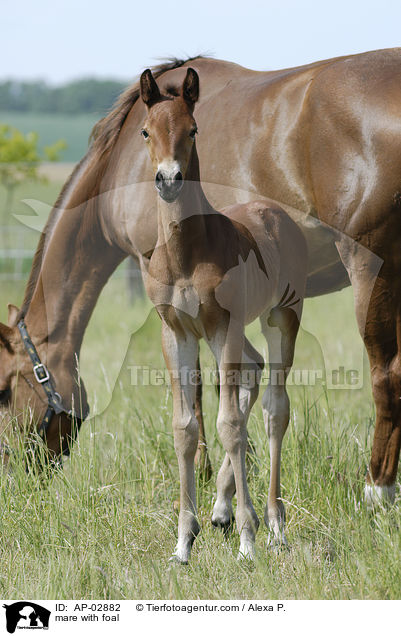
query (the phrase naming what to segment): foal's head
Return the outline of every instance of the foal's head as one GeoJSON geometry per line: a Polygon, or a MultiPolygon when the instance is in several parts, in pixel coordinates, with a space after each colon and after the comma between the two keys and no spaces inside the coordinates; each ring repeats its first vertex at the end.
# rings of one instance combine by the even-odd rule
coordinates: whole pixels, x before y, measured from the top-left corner
{"type": "Polygon", "coordinates": [[[185,79],[180,90],[172,90],[167,94],[161,94],[150,70],[145,70],[142,74],[140,80],[141,96],[148,109],[147,116],[142,128],[141,133],[147,145],[155,174],[155,183],[158,193],[165,201],[170,202],[176,199],[183,185],[194,144],[197,127],[193,115],[194,106],[199,97],[199,79],[195,70],[188,68],[185,79]]]}

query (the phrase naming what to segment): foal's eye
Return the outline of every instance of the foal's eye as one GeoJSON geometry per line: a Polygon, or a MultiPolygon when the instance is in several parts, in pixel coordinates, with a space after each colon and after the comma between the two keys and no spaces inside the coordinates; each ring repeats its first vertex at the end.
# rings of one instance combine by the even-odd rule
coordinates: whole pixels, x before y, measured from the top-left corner
{"type": "Polygon", "coordinates": [[[149,137],[149,136],[148,132],[144,129],[141,130],[141,135],[142,135],[144,139],[148,139],[149,137]]]}
{"type": "Polygon", "coordinates": [[[189,132],[189,136],[192,138],[190,139],[195,139],[195,137],[198,131],[197,132],[197,128],[193,128],[195,129],[192,129],[190,133],[189,132]]]}

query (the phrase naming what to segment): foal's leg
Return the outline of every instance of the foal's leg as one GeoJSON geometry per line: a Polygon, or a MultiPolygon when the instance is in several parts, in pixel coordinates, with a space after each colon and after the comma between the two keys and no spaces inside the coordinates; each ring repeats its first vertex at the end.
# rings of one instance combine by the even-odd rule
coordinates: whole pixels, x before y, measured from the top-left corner
{"type": "MultiPolygon", "coordinates": [[[[241,371],[249,371],[249,374],[242,374],[242,379],[245,380],[241,385],[239,391],[239,405],[246,424],[248,420],[250,412],[258,396],[260,377],[264,364],[263,358],[245,337],[242,359],[241,371]]],[[[217,477],[217,495],[212,515],[212,524],[227,530],[231,527],[232,522],[234,518],[232,504],[232,499],[235,493],[235,482],[233,469],[227,452],[217,477]]],[[[247,447],[249,452],[253,452],[248,442],[247,447]]]]}
{"type": "MultiPolygon", "coordinates": [[[[287,541],[284,533],[285,519],[285,509],[281,499],[280,470],[282,441],[288,426],[290,410],[286,384],[287,377],[293,362],[295,343],[299,325],[299,320],[296,312],[290,308],[274,308],[271,313],[261,317],[262,331],[268,342],[269,366],[269,382],[262,399],[262,405],[265,428],[269,438],[270,456],[270,479],[267,504],[265,510],[265,522],[269,530],[269,542],[278,545],[286,545],[287,541]]],[[[302,304],[299,300],[300,307],[297,308],[300,314],[302,304]]]]}
{"type": "Polygon", "coordinates": [[[202,384],[199,353],[198,351],[197,365],[198,375],[196,387],[195,402],[195,413],[199,426],[199,435],[197,451],[195,457],[195,464],[198,466],[200,475],[205,481],[209,481],[211,479],[213,472],[208,452],[204,424],[202,408],[202,384]]]}
{"type": "Polygon", "coordinates": [[[180,337],[163,322],[162,327],[162,341],[164,357],[170,373],[173,401],[173,421],[174,443],[178,461],[180,480],[180,508],[178,526],[178,541],[172,559],[181,563],[187,563],[189,558],[193,542],[200,529],[197,519],[194,460],[198,442],[198,424],[195,414],[195,386],[193,380],[195,374],[198,349],[198,341],[190,334],[180,337]]]}
{"type": "MultiPolygon", "coordinates": [[[[230,340],[221,346],[221,340],[218,336],[211,345],[216,357],[219,366],[220,382],[220,398],[217,428],[225,450],[233,472],[237,497],[236,523],[240,536],[240,544],[239,557],[253,558],[255,537],[259,525],[259,521],[251,501],[247,483],[245,461],[247,445],[247,433],[246,428],[248,411],[245,415],[241,408],[240,388],[238,384],[241,367],[241,362],[234,362],[241,359],[242,341],[241,334],[237,334],[234,342],[230,340]],[[234,373],[238,376],[236,382],[232,381],[234,373]]],[[[227,482],[224,482],[224,475],[219,473],[218,482],[218,488],[229,487],[226,493],[226,499],[231,507],[232,490],[231,475],[227,482]]],[[[231,518],[232,508],[227,511],[231,518]]]]}

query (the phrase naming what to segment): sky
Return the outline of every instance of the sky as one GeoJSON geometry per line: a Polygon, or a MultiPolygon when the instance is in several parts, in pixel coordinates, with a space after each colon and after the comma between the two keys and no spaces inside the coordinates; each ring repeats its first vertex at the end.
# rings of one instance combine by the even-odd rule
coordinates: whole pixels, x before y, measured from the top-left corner
{"type": "Polygon", "coordinates": [[[325,0],[196,0],[89,0],[0,0],[1,20],[0,57],[0,79],[43,79],[56,85],[72,79],[90,76],[116,78],[129,81],[161,57],[183,57],[206,53],[259,70],[270,70],[297,65],[341,55],[401,45],[401,2],[397,0],[337,0],[329,2],[325,0]]]}

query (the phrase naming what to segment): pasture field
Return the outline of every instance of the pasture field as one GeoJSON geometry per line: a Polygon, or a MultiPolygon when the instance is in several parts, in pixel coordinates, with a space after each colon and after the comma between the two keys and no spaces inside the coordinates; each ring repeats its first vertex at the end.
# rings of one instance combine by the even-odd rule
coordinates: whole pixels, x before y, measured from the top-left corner
{"type": "Polygon", "coordinates": [[[48,214],[49,209],[55,202],[63,183],[72,171],[75,164],[56,163],[52,164],[42,164],[40,171],[44,178],[42,182],[33,183],[27,182],[16,187],[12,204],[10,208],[6,209],[6,192],[4,187],[0,187],[0,276],[2,280],[9,275],[14,274],[16,270],[27,277],[30,271],[32,254],[34,253],[39,237],[38,231],[32,229],[31,225],[43,227],[48,214]],[[40,210],[41,214],[39,220],[35,211],[25,201],[30,200],[44,205],[40,210]],[[16,262],[16,254],[20,250],[26,251],[24,255],[19,257],[20,262],[16,262]],[[16,216],[26,217],[26,221],[17,219],[16,216]]]}
{"type": "MultiPolygon", "coordinates": [[[[188,566],[169,566],[168,559],[176,542],[177,522],[178,473],[171,426],[171,400],[168,385],[162,381],[164,367],[160,345],[160,321],[145,299],[130,305],[123,277],[113,277],[102,293],[86,333],[81,358],[81,369],[94,415],[84,425],[65,467],[48,480],[26,473],[21,451],[17,450],[12,475],[1,474],[0,594],[3,598],[174,599],[395,599],[400,597],[401,579],[400,489],[398,484],[395,507],[368,512],[362,502],[365,471],[369,460],[374,419],[366,360],[362,356],[362,346],[355,324],[351,290],[306,302],[301,332],[297,345],[295,367],[299,370],[335,369],[337,382],[351,369],[346,386],[352,387],[355,369],[362,388],[329,389],[319,380],[302,386],[296,378],[290,388],[291,418],[282,453],[282,481],[290,549],[278,553],[268,548],[263,516],[269,478],[269,454],[259,399],[250,417],[249,430],[257,452],[249,478],[251,495],[261,523],[256,542],[257,558],[254,564],[236,561],[239,542],[236,532],[226,539],[209,523],[215,495],[215,478],[224,454],[215,429],[217,401],[214,387],[207,380],[204,389],[204,411],[214,478],[208,483],[199,483],[198,499],[201,528],[188,566]],[[146,387],[139,380],[151,369],[160,370],[146,387]],[[145,366],[144,375],[132,372],[135,366],[145,366]]],[[[0,293],[0,320],[6,321],[6,302],[22,303],[24,283],[2,281],[0,293]]],[[[256,325],[250,325],[249,334],[260,350],[265,350],[256,325]]],[[[213,366],[209,353],[203,347],[202,358],[206,379],[213,366]]]]}
{"type": "MultiPolygon", "coordinates": [[[[5,209],[6,193],[4,188],[0,186],[0,209],[2,216],[2,224],[12,227],[18,227],[21,223],[12,215],[35,215],[34,211],[23,202],[28,199],[40,201],[50,206],[54,204],[64,180],[73,169],[73,164],[49,164],[41,170],[44,177],[44,182],[32,183],[28,182],[21,184],[15,189],[14,198],[11,209],[5,209]],[[61,179],[56,180],[52,179],[51,170],[57,168],[64,173],[61,179]],[[47,172],[51,174],[47,177],[46,168],[49,165],[47,172]]],[[[33,233],[31,242],[34,248],[38,240],[38,234],[33,233]]],[[[17,248],[17,245],[12,246],[17,248]]]]}
{"type": "Polygon", "coordinates": [[[72,115],[49,113],[32,113],[0,111],[0,123],[10,125],[15,127],[26,133],[33,131],[37,132],[39,136],[39,148],[41,149],[47,145],[51,145],[59,139],[64,139],[67,144],[67,148],[61,153],[61,160],[67,162],[77,162],[84,155],[88,147],[88,139],[93,126],[100,117],[100,114],[90,114],[72,115]]]}
{"type": "MultiPolygon", "coordinates": [[[[199,484],[198,497],[202,530],[195,543],[190,565],[169,567],[168,558],[175,544],[177,516],[173,503],[178,496],[178,475],[170,423],[171,404],[168,386],[131,386],[132,372],[127,368],[135,364],[164,369],[160,351],[160,323],[145,301],[129,306],[123,281],[116,278],[105,288],[89,326],[82,354],[82,372],[93,404],[102,386],[96,371],[101,365],[105,377],[121,368],[110,405],[99,415],[85,423],[64,469],[47,482],[25,473],[23,460],[17,461],[12,477],[3,474],[0,493],[2,514],[0,592],[4,598],[199,598],[392,599],[400,597],[400,495],[398,487],[396,504],[390,511],[380,507],[373,515],[361,505],[364,475],[370,452],[373,417],[369,387],[355,391],[325,391],[323,387],[290,387],[292,420],[284,443],[282,471],[283,497],[286,503],[290,550],[276,553],[266,546],[266,531],[262,523],[257,536],[257,562],[253,565],[236,561],[239,540],[235,532],[227,540],[209,524],[215,493],[214,481],[199,484]],[[146,322],[132,338],[126,358],[117,359],[116,350],[125,348],[125,336],[148,315],[146,322]]],[[[353,320],[351,296],[348,290],[324,299],[307,301],[304,321],[309,325],[316,321],[316,331],[340,343],[343,336],[351,333],[355,346],[359,346],[353,320]]],[[[268,484],[268,447],[263,427],[259,400],[251,416],[249,430],[257,450],[250,481],[251,492],[258,515],[262,520],[268,484]]],[[[217,401],[214,389],[210,385],[204,389],[204,408],[212,463],[216,474],[223,452],[215,432],[217,401]]],[[[299,339],[296,363],[308,361],[311,340],[304,332],[299,339]]],[[[21,301],[22,289],[3,287],[1,295],[2,321],[6,300],[21,301]]],[[[203,362],[210,367],[210,357],[204,353],[203,362]]]]}

